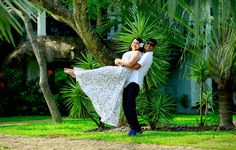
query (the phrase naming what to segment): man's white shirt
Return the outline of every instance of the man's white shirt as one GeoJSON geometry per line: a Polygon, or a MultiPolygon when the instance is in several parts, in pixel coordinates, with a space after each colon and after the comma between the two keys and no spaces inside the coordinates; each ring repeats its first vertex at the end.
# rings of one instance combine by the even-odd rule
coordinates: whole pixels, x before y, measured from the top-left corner
{"type": "Polygon", "coordinates": [[[134,82],[138,84],[141,89],[143,85],[143,83],[144,77],[147,73],[149,69],[150,68],[153,61],[153,52],[145,52],[142,56],[140,60],[137,63],[141,65],[141,67],[137,70],[132,70],[130,75],[128,79],[127,78],[125,88],[129,83],[134,82]]]}

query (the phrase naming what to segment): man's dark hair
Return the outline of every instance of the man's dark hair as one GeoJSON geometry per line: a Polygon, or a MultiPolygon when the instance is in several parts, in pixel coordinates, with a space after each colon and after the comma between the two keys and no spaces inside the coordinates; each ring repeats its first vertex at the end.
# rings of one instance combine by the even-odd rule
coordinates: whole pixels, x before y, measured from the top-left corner
{"type": "Polygon", "coordinates": [[[152,42],[154,45],[155,47],[157,45],[157,41],[153,38],[150,38],[146,41],[148,42],[152,42]]]}

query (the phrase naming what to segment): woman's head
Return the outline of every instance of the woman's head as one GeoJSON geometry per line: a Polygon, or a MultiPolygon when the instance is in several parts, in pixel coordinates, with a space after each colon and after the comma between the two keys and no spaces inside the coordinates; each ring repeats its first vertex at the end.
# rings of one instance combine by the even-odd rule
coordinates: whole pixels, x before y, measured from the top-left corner
{"type": "Polygon", "coordinates": [[[142,52],[143,52],[143,40],[139,37],[135,37],[132,41],[130,46],[129,49],[130,50],[138,50],[142,52]]]}

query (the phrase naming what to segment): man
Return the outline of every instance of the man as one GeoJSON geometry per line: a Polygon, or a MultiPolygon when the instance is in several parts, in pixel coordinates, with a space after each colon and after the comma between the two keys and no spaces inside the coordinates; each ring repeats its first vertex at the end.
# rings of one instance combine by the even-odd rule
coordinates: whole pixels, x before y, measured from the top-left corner
{"type": "MultiPolygon", "coordinates": [[[[142,130],[137,118],[136,107],[136,97],[137,97],[140,90],[140,88],[142,88],[144,77],[147,73],[149,69],[151,66],[153,59],[153,50],[154,50],[157,43],[156,40],[151,38],[152,39],[148,39],[144,46],[144,48],[145,52],[141,58],[135,65],[131,67],[129,66],[124,66],[133,69],[129,78],[127,79],[123,94],[123,108],[124,112],[127,122],[129,125],[130,129],[128,133],[128,136],[134,136],[142,133],[142,130]]],[[[120,63],[119,60],[118,63],[120,63]]]]}

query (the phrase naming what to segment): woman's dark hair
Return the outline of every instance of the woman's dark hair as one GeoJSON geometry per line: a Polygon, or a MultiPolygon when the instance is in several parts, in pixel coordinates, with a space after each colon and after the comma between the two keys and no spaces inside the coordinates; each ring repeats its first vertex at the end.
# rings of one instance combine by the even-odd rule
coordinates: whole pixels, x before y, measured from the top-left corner
{"type": "MultiPolygon", "coordinates": [[[[131,45],[133,41],[134,40],[136,39],[140,44],[143,43],[143,39],[139,37],[135,37],[131,42],[130,46],[131,45]]],[[[144,52],[144,47],[143,46],[138,49],[140,52],[144,52]]],[[[131,51],[132,49],[132,47],[131,46],[128,48],[128,51],[131,51]]]]}

